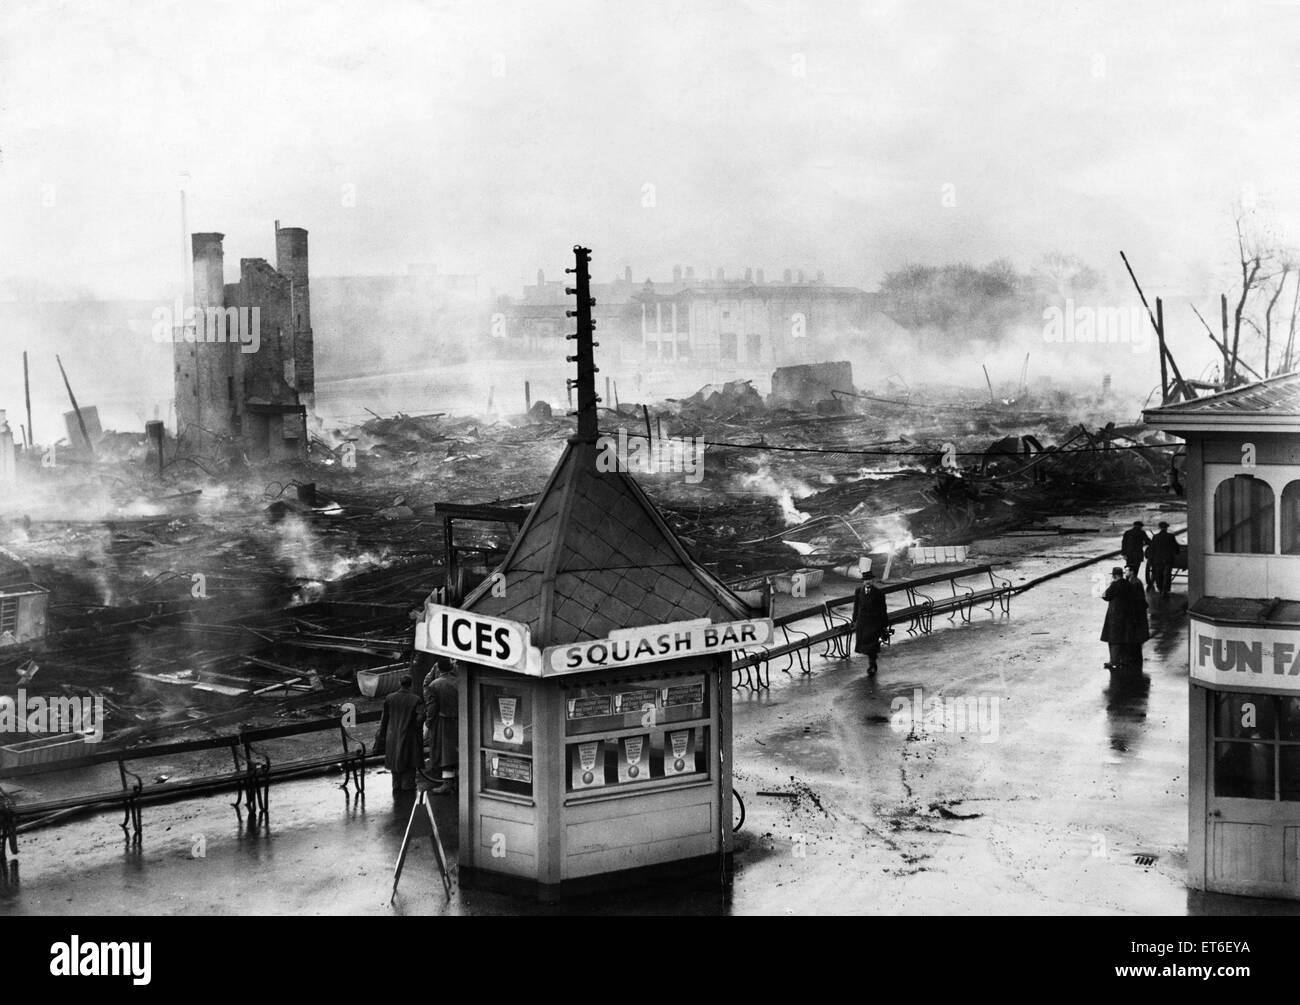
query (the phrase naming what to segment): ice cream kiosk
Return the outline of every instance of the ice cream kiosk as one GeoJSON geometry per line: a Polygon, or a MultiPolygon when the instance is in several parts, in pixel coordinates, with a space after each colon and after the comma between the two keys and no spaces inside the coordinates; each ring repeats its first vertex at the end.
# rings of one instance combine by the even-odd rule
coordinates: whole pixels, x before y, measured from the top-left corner
{"type": "Polygon", "coordinates": [[[521,889],[549,898],[567,890],[673,872],[729,870],[732,841],[731,734],[731,653],[771,641],[773,622],[760,616],[691,558],[634,479],[609,457],[596,420],[586,249],[578,249],[577,261],[578,329],[578,427],[502,564],[457,607],[428,604],[415,641],[419,649],[456,660],[460,670],[460,739],[459,872],[462,885],[521,889]]]}

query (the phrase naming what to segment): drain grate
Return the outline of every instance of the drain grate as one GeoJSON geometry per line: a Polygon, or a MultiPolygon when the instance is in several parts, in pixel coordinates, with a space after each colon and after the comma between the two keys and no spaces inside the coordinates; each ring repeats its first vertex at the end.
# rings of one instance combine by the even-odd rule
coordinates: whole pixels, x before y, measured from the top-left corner
{"type": "Polygon", "coordinates": [[[1134,864],[1141,866],[1153,866],[1158,856],[1144,853],[1134,855],[1134,864]]]}

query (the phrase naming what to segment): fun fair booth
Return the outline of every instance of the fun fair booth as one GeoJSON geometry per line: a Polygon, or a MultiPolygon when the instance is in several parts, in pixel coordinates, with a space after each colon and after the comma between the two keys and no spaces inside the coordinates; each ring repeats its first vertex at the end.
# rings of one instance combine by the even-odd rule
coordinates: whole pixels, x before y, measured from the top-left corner
{"type": "Polygon", "coordinates": [[[1300,899],[1300,374],[1292,374],[1145,412],[1147,423],[1186,439],[1189,648],[1188,886],[1217,892],[1300,899]]]}
{"type": "Polygon", "coordinates": [[[690,557],[646,495],[625,470],[599,464],[586,249],[575,249],[578,304],[577,369],[578,427],[503,562],[458,608],[429,603],[417,631],[417,649],[456,660],[460,670],[460,740],[459,871],[462,884],[524,887],[546,896],[567,888],[653,871],[729,871],[732,842],[731,733],[731,652],[772,641],[772,626],[690,557]]]}

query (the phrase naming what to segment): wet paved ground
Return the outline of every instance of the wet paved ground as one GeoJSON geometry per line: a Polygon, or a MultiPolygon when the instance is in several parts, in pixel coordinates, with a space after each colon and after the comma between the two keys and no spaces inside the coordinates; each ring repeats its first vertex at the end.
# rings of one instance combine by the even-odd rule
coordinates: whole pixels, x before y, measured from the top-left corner
{"type": "MultiPolygon", "coordinates": [[[[874,679],[865,674],[865,658],[818,663],[811,675],[790,677],[775,670],[770,692],[735,694],[735,783],[749,814],[738,838],[734,887],[669,884],[550,906],[454,887],[450,903],[444,898],[427,842],[412,851],[395,907],[388,906],[392,867],[406,821],[406,807],[394,813],[387,774],[372,772],[364,809],[326,777],[275,786],[268,831],[246,833],[223,797],[145,809],[144,847],[126,853],[113,815],[77,822],[23,836],[18,871],[0,891],[0,911],[7,913],[193,913],[358,914],[627,912],[648,913],[1034,913],[1069,914],[1300,913],[1300,905],[1197,894],[1185,890],[1187,701],[1185,598],[1152,599],[1152,633],[1143,675],[1118,681],[1102,668],[1107,650],[1097,639],[1105,607],[1092,590],[1109,561],[1042,583],[1014,600],[1010,618],[978,611],[970,626],[937,620],[934,634],[916,640],[897,634],[874,679]],[[967,721],[944,724],[930,714],[934,697],[974,699],[967,721]],[[909,705],[920,698],[923,711],[914,725],[909,705]],[[1136,864],[1138,854],[1154,856],[1153,865],[1136,864]]],[[[1018,554],[1004,572],[1019,583],[1103,551],[1110,545],[1095,538],[1050,540],[1050,549],[1018,554]]],[[[455,862],[455,806],[444,796],[436,801],[442,835],[455,862]]]]}

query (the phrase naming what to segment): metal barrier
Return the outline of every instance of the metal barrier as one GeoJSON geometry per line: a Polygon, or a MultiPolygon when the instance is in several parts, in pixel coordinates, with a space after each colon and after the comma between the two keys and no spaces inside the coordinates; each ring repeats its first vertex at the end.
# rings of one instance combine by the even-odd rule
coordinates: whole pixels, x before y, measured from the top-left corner
{"type": "Polygon", "coordinates": [[[117,808],[123,811],[121,826],[129,846],[139,846],[142,839],[142,807],[224,792],[236,792],[233,806],[242,821],[241,803],[249,810],[250,824],[257,826],[268,814],[270,785],[273,781],[289,779],[336,766],[343,770],[343,790],[355,784],[358,797],[364,797],[366,763],[377,758],[350,727],[380,720],[383,711],[375,710],[357,715],[350,723],[341,716],[192,740],[102,751],[94,755],[9,771],[7,778],[65,771],[107,764],[117,765],[119,785],[63,798],[18,802],[0,785],[0,863],[8,853],[17,854],[17,834],[80,815],[117,808]],[[153,758],[217,749],[230,750],[233,769],[149,784],[128,765],[153,758]],[[273,740],[319,732],[338,729],[342,746],[338,752],[276,763],[258,744],[273,740]]]}
{"type": "MultiPolygon", "coordinates": [[[[765,648],[738,650],[739,658],[732,661],[733,690],[747,689],[754,692],[770,689],[771,661],[785,659],[785,664],[776,668],[790,676],[796,663],[803,676],[811,674],[813,647],[822,645],[822,659],[845,659],[851,656],[851,640],[856,628],[851,614],[856,595],[851,594],[775,618],[774,625],[782,634],[783,641],[765,648]],[[822,630],[810,631],[795,626],[816,619],[821,620],[822,630]],[[840,613],[847,606],[849,613],[840,613]]],[[[992,610],[998,605],[1006,615],[1010,613],[1010,600],[1015,590],[1010,581],[996,576],[991,565],[981,565],[889,584],[880,588],[884,594],[903,594],[907,601],[905,606],[888,611],[888,626],[905,624],[908,634],[915,637],[931,633],[935,613],[947,614],[950,621],[957,616],[969,623],[971,609],[978,604],[992,610]],[[947,583],[951,595],[934,597],[920,588],[947,583]],[[989,586],[977,589],[959,581],[974,576],[988,576],[989,586]]],[[[881,643],[888,645],[888,632],[881,643]]]]}

